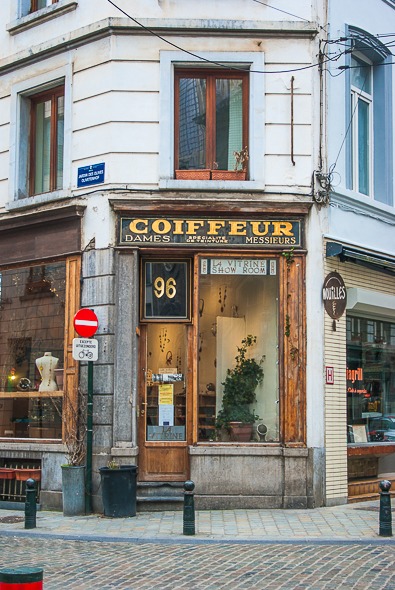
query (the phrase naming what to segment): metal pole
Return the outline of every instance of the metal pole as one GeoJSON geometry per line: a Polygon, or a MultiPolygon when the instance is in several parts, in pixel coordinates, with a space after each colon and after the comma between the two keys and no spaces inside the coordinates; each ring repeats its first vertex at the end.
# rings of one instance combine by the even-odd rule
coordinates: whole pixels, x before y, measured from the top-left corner
{"type": "Polygon", "coordinates": [[[25,512],[25,529],[31,529],[36,528],[36,483],[34,479],[30,478],[26,480],[26,489],[25,512]]]}
{"type": "Polygon", "coordinates": [[[391,486],[391,482],[387,480],[384,480],[379,483],[380,491],[381,489],[380,496],[379,523],[379,535],[388,537],[392,535],[392,524],[391,501],[390,491],[391,486]]]}
{"type": "Polygon", "coordinates": [[[189,480],[184,483],[184,501],[183,524],[183,535],[195,535],[195,519],[194,500],[194,496],[193,492],[195,485],[193,481],[189,480]]]}
{"type": "Polygon", "coordinates": [[[93,436],[93,361],[88,361],[88,379],[87,386],[88,390],[87,395],[87,445],[86,468],[85,499],[85,505],[86,513],[88,514],[92,512],[92,458],[93,436]]]}

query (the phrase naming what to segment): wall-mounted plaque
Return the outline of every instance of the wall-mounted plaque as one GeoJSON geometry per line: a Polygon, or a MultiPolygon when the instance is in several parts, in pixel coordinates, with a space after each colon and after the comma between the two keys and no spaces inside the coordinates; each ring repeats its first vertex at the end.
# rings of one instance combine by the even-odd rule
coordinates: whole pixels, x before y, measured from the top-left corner
{"type": "Polygon", "coordinates": [[[141,315],[142,321],[155,321],[160,320],[165,321],[190,320],[190,261],[163,260],[147,260],[143,262],[143,286],[141,315]]]}

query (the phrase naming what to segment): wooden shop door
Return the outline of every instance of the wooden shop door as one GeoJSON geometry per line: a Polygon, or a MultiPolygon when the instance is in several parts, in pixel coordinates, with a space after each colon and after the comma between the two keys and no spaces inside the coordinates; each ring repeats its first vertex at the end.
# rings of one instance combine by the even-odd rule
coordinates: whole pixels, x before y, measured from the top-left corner
{"type": "Polygon", "coordinates": [[[192,383],[191,354],[192,326],[184,323],[161,323],[149,323],[141,327],[140,340],[140,379],[138,417],[139,447],[139,481],[185,481],[189,476],[188,444],[191,444],[192,418],[191,387],[192,383]]]}

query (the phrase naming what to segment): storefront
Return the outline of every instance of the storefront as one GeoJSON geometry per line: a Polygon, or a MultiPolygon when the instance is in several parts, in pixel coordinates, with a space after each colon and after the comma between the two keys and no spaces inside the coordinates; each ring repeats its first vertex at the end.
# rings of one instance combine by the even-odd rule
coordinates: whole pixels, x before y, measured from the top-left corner
{"type": "Polygon", "coordinates": [[[150,211],[128,211],[122,202],[113,204],[118,214],[118,306],[123,319],[118,321],[120,339],[136,332],[139,357],[137,370],[135,439],[138,447],[139,480],[148,482],[195,480],[198,506],[313,506],[312,456],[306,446],[305,327],[305,276],[304,215],[262,216],[255,214],[231,216],[222,212],[214,216],[196,212],[184,216],[150,211]],[[121,312],[130,309],[130,278],[127,268],[138,283],[139,308],[131,310],[132,320],[121,312]],[[250,429],[242,435],[235,432],[233,422],[248,424],[250,429]],[[249,394],[248,381],[255,383],[249,394]]]}
{"type": "Polygon", "coordinates": [[[349,500],[368,499],[378,493],[378,481],[383,478],[394,479],[395,470],[395,298],[393,294],[395,289],[395,263],[387,256],[381,256],[329,241],[326,246],[328,270],[336,271],[330,275],[339,273],[347,291],[347,300],[342,318],[326,320],[326,363],[333,372],[333,379],[327,382],[326,406],[327,426],[328,478],[327,495],[335,497],[335,489],[340,496],[342,485],[346,486],[345,493],[349,500]],[[344,471],[341,467],[343,448],[346,468],[344,482],[340,475],[344,471]],[[336,464],[337,468],[336,479],[330,476],[336,464]]]}
{"type": "MultiPolygon", "coordinates": [[[[79,304],[81,262],[80,257],[81,222],[83,207],[68,206],[63,208],[45,212],[15,216],[0,223],[0,249],[2,253],[0,277],[0,467],[26,468],[30,466],[40,470],[35,477],[40,481],[43,457],[47,457],[47,466],[53,465],[52,460],[56,455],[59,464],[64,458],[62,439],[67,421],[63,401],[66,396],[71,404],[75,398],[78,386],[78,368],[71,354],[71,339],[74,335],[72,321],[79,304]]],[[[21,492],[0,477],[0,500],[22,500],[21,492]]],[[[56,484],[47,477],[46,486],[59,487],[59,480],[56,484]]]]}

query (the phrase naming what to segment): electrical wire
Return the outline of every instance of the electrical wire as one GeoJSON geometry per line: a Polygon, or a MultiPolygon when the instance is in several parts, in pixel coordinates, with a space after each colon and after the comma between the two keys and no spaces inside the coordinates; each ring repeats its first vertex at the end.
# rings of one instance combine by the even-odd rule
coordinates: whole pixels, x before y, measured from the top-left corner
{"type": "Polygon", "coordinates": [[[310,22],[309,20],[294,14],[278,8],[270,5],[266,3],[261,0],[251,0],[257,3],[267,7],[271,9],[276,10],[282,13],[286,14],[295,18],[297,18],[306,22],[310,22]]]}

